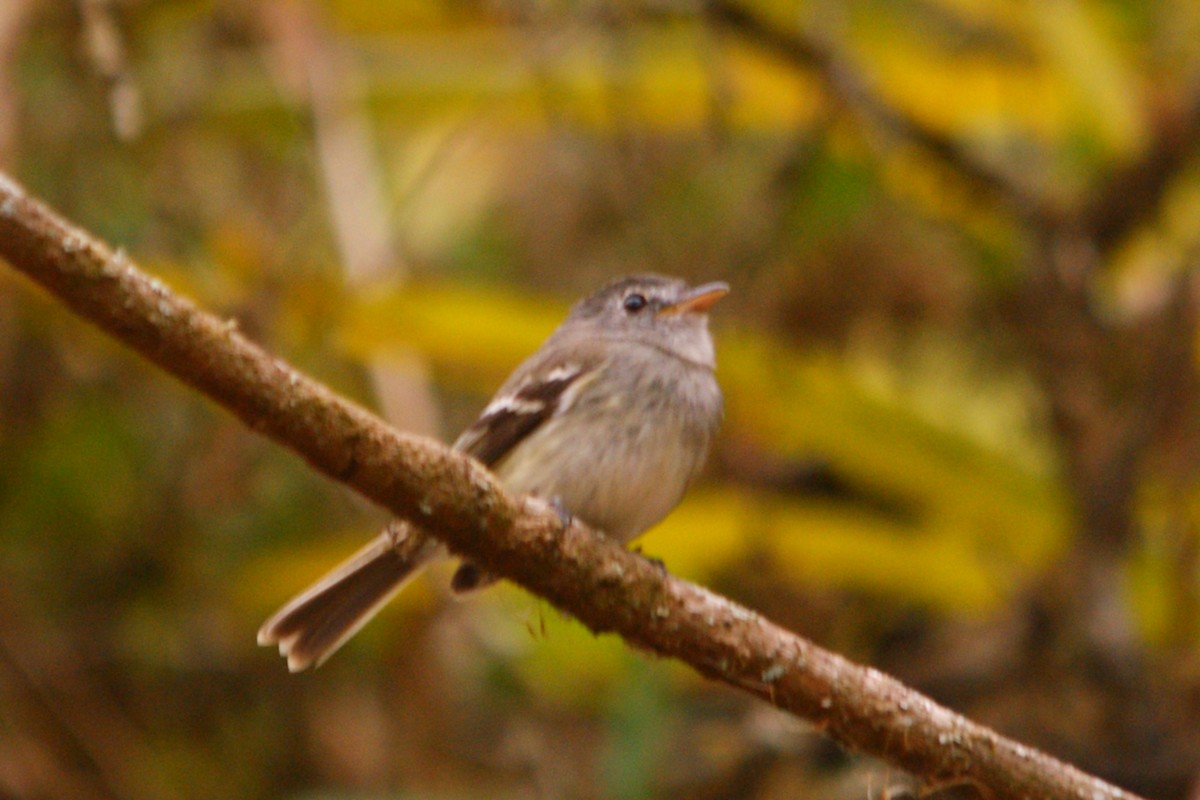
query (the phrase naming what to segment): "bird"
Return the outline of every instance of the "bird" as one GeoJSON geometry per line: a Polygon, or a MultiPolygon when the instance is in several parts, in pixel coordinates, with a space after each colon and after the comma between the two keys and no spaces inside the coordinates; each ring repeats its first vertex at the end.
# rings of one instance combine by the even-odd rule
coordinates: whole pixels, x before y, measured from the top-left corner
{"type": "MultiPolygon", "coordinates": [[[[651,273],[617,278],[575,304],[561,325],[509,376],[477,418],[452,445],[492,470],[509,492],[544,497],[567,518],[574,517],[620,543],[627,543],[664,518],[679,502],[700,471],[723,417],[723,397],[715,375],[715,348],[708,324],[708,310],[730,290],[720,281],[693,286],[678,278],[651,273]]],[[[396,519],[364,547],[284,605],[259,628],[258,644],[277,646],[292,673],[321,665],[430,562],[449,555],[436,537],[407,521],[396,519]]],[[[469,561],[461,564],[451,579],[451,590],[459,596],[491,584],[496,578],[469,561]]]]}

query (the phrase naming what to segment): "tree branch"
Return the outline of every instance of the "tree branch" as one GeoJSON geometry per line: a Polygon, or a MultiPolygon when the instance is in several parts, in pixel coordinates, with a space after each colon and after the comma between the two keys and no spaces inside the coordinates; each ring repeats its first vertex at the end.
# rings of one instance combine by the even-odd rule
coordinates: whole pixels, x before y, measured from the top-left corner
{"type": "Polygon", "coordinates": [[[1193,87],[1186,102],[1175,108],[1164,110],[1155,121],[1153,138],[1141,157],[1114,170],[1089,195],[1088,201],[1080,213],[1080,228],[1094,243],[1101,254],[1108,255],[1126,241],[1131,231],[1160,213],[1163,199],[1174,181],[1180,177],[1189,161],[1195,158],[1200,137],[1200,86],[1193,87]]]}
{"type": "Polygon", "coordinates": [[[968,720],[873,669],[858,666],[701,587],[666,575],[655,565],[576,522],[563,529],[556,513],[540,500],[511,498],[484,467],[432,440],[401,434],[245,339],[233,323],[212,316],[139,270],[121,253],[67,222],[0,172],[0,255],[83,317],[237,415],[245,424],[302,455],[312,466],[438,536],[453,550],[545,598],[598,633],[614,631],[634,646],[686,662],[703,675],[742,690],[809,721],[849,749],[874,755],[931,782],[962,782],[982,785],[996,798],[1074,798],[1135,800],[1134,796],[968,720]]]}
{"type": "Polygon", "coordinates": [[[892,107],[856,72],[823,43],[780,28],[763,19],[736,0],[704,0],[702,7],[707,17],[716,28],[738,35],[801,69],[813,72],[820,78],[832,100],[862,121],[876,128],[892,140],[913,146],[963,179],[981,196],[1012,214],[1027,228],[1035,231],[1053,226],[1060,216],[1052,206],[1013,177],[978,159],[953,138],[892,107]]]}

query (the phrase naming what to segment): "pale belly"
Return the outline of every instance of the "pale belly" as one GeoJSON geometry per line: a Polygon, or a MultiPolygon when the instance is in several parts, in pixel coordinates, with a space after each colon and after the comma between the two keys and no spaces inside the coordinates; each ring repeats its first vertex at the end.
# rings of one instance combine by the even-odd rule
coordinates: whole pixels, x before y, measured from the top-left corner
{"type": "Polygon", "coordinates": [[[681,415],[657,407],[632,416],[619,406],[623,399],[613,398],[605,408],[593,408],[573,418],[568,426],[562,419],[551,420],[520,446],[524,452],[497,465],[496,471],[507,487],[515,493],[533,493],[548,500],[557,498],[568,512],[619,541],[629,541],[663,518],[675,507],[704,462],[712,426],[687,425],[681,415]],[[526,453],[538,453],[537,463],[522,457],[526,453]]]}

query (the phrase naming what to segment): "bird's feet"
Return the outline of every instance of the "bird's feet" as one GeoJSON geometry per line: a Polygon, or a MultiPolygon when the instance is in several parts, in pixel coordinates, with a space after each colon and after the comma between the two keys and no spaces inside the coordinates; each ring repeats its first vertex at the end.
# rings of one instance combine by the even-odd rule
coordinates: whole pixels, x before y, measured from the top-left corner
{"type": "Polygon", "coordinates": [[[640,545],[636,545],[630,551],[640,556],[656,568],[661,574],[666,575],[667,573],[667,569],[665,563],[660,559],[656,557],[646,555],[643,551],[640,545]]]}
{"type": "Polygon", "coordinates": [[[574,517],[564,505],[560,496],[556,495],[549,499],[549,505],[555,512],[561,525],[561,529],[565,530],[572,524],[574,517]]]}

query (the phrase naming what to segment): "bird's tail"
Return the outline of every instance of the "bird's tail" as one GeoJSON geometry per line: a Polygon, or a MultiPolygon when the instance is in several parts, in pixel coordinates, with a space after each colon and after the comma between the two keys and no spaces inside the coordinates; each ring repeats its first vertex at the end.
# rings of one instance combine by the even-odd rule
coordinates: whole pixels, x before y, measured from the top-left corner
{"type": "Polygon", "coordinates": [[[284,606],[261,626],[257,639],[259,645],[277,644],[282,656],[286,657],[290,671],[297,672],[322,663],[365,624],[427,563],[439,555],[441,547],[414,527],[395,521],[381,535],[284,606]]]}

